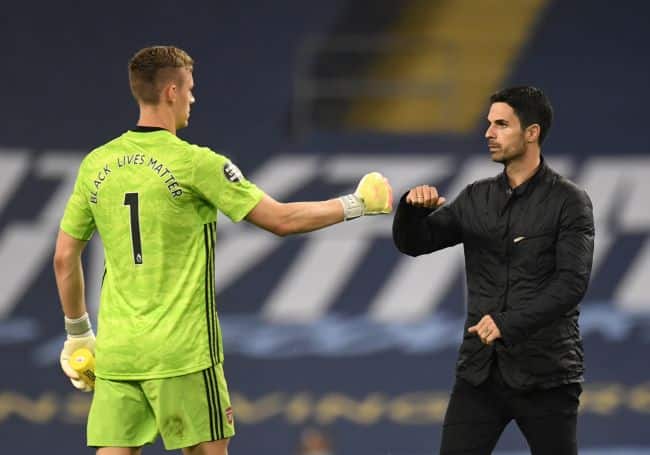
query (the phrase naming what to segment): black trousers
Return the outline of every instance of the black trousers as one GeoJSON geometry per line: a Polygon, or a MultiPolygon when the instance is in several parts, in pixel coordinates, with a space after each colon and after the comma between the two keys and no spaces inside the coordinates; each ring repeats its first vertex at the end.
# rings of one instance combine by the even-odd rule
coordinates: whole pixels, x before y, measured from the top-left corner
{"type": "Polygon", "coordinates": [[[441,455],[488,455],[492,453],[502,432],[510,421],[515,420],[528,443],[532,455],[577,455],[576,427],[579,397],[583,387],[578,383],[564,385],[549,389],[519,390],[511,388],[504,383],[497,367],[493,367],[489,379],[478,386],[474,386],[461,378],[457,378],[449,402],[442,429],[441,455]]]}

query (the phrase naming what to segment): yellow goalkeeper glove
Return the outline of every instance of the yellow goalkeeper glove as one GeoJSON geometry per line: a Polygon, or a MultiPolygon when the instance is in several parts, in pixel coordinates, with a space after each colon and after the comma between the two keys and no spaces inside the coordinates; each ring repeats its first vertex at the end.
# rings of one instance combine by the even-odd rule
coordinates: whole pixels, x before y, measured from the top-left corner
{"type": "Polygon", "coordinates": [[[371,215],[386,214],[392,212],[392,189],[387,179],[381,174],[377,172],[372,172],[363,176],[358,185],[354,193],[339,198],[342,203],[344,211],[344,217],[345,221],[357,218],[364,215],[371,215]]]}
{"type": "Polygon", "coordinates": [[[95,336],[91,326],[88,314],[84,312],[84,315],[76,319],[65,318],[65,324],[67,337],[60,355],[60,363],[64,372],[69,378],[74,387],[87,393],[92,390],[91,384],[87,383],[70,364],[70,360],[77,349],[84,348],[94,355],[95,340],[95,336]]]}

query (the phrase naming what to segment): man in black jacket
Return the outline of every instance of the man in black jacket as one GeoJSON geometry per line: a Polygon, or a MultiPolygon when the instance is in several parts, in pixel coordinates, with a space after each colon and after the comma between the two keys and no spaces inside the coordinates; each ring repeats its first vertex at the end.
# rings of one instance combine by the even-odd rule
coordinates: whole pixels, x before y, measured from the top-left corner
{"type": "Polygon", "coordinates": [[[577,453],[576,422],[583,375],[583,352],[578,323],[579,303],[586,291],[591,271],[594,236],[592,206],[587,193],[546,165],[541,153],[541,145],[551,126],[552,108],[546,96],[535,87],[514,87],[495,93],[490,99],[486,137],[492,160],[504,164],[503,174],[469,184],[452,203],[447,204],[434,187],[425,185],[415,187],[402,197],[394,217],[393,236],[397,248],[406,255],[417,256],[462,243],[464,247],[468,293],[468,312],[456,370],[456,378],[443,425],[441,454],[491,454],[504,427],[514,418],[535,455],[572,455],[577,453]]]}

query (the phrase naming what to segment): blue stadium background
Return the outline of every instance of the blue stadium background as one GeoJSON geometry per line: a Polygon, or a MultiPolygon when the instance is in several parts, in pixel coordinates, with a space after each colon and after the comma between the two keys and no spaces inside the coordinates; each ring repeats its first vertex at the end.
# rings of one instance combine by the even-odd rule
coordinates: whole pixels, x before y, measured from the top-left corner
{"type": "MultiPolygon", "coordinates": [[[[473,179],[500,171],[487,161],[480,114],[470,129],[448,133],[359,131],[342,120],[351,100],[299,98],[301,77],[316,79],[338,71],[359,71],[359,62],[305,45],[344,34],[367,37],[389,29],[403,9],[418,7],[418,2],[307,2],[152,2],[61,5],[11,2],[4,5],[0,28],[3,96],[0,129],[0,453],[86,453],[84,422],[90,396],[73,391],[58,369],[57,356],[63,339],[62,320],[50,264],[60,214],[83,153],[135,124],[137,111],[128,91],[125,62],[139,47],[162,42],[186,48],[195,59],[196,100],[190,126],[180,135],[230,156],[246,175],[281,200],[320,199],[350,191],[361,174],[374,167],[390,177],[397,196],[416,183],[431,182],[450,195],[473,179]],[[310,109],[306,119],[296,109],[300,100],[310,109]]],[[[218,306],[223,325],[227,371],[239,431],[231,446],[231,454],[309,454],[299,447],[305,429],[320,431],[332,444],[332,455],[415,455],[436,453],[463,317],[462,253],[458,248],[414,261],[397,254],[390,240],[390,219],[363,219],[319,233],[280,240],[245,225],[233,225],[222,217],[217,260],[218,306]]],[[[587,376],[579,423],[580,454],[650,454],[650,366],[648,359],[650,316],[650,142],[646,120],[650,96],[648,47],[650,6],[640,1],[608,2],[604,0],[529,1],[541,5],[522,42],[494,85],[533,84],[543,88],[554,102],[557,120],[543,149],[550,162],[589,190],[595,204],[597,253],[590,289],[582,305],[581,324],[585,341],[587,376]]],[[[89,307],[95,317],[102,250],[93,241],[86,255],[89,307]]],[[[497,18],[484,17],[477,30],[488,46],[477,51],[491,63],[490,43],[498,41],[503,30],[492,27],[497,18]]],[[[527,452],[517,428],[509,427],[496,451],[511,455],[527,452]]],[[[449,90],[440,92],[441,101],[452,107],[461,86],[448,76],[449,90]]],[[[144,453],[163,453],[160,441],[144,453]]]]}

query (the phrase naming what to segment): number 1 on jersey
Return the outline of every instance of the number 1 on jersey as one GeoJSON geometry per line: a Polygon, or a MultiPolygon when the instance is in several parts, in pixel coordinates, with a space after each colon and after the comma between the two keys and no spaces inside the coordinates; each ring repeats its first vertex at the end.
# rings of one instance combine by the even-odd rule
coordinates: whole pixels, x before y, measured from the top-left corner
{"type": "Polygon", "coordinates": [[[129,206],[130,208],[130,220],[133,256],[135,264],[143,264],[142,253],[141,238],[139,220],[139,193],[125,193],[124,205],[129,206]]]}

